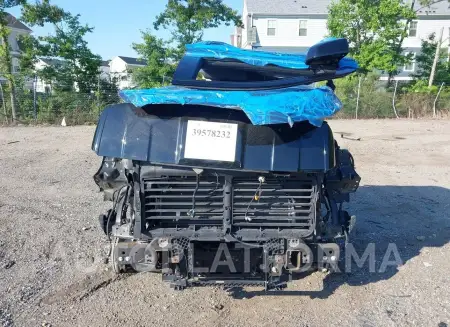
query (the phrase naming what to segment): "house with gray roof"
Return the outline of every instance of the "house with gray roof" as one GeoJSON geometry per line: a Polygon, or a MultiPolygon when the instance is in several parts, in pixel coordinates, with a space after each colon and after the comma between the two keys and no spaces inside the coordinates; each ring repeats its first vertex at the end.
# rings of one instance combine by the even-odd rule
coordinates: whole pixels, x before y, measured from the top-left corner
{"type": "Polygon", "coordinates": [[[109,62],[110,70],[109,72],[112,78],[116,79],[118,84],[118,88],[121,89],[133,88],[136,85],[134,85],[132,76],[133,72],[136,68],[147,66],[147,62],[143,59],[123,56],[116,56],[109,62]]]}
{"type": "MultiPolygon", "coordinates": [[[[234,45],[244,48],[262,51],[274,51],[290,53],[303,53],[311,46],[321,40],[328,35],[327,25],[328,7],[333,0],[317,0],[313,1],[303,0],[244,0],[243,5],[242,19],[244,24],[243,28],[237,28],[231,40],[234,45]]],[[[405,40],[403,45],[406,53],[410,53],[414,56],[420,51],[422,39],[426,39],[432,33],[440,34],[440,29],[444,28],[443,41],[443,46],[448,48],[450,33],[450,5],[448,1],[441,1],[426,7],[421,6],[417,0],[415,8],[418,18],[411,23],[408,31],[409,35],[405,40]]],[[[408,80],[411,73],[415,71],[416,66],[414,62],[401,68],[400,74],[395,79],[402,80],[408,80]]]]}

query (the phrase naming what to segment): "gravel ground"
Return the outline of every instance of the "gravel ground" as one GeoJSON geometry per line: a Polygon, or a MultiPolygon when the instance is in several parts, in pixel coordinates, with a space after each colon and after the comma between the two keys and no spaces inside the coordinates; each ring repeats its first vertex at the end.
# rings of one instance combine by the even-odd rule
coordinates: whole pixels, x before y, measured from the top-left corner
{"type": "Polygon", "coordinates": [[[97,215],[106,208],[91,177],[99,166],[101,160],[89,149],[95,127],[21,127],[0,129],[0,223],[0,324],[7,326],[240,326],[424,326],[443,327],[450,323],[450,262],[447,258],[450,254],[450,121],[415,121],[399,120],[345,121],[333,120],[331,124],[341,145],[350,148],[363,182],[348,209],[358,217],[352,241],[358,253],[362,253],[368,243],[376,243],[377,273],[369,273],[368,263],[347,274],[327,274],[315,272],[293,281],[285,292],[265,294],[258,289],[252,288],[231,292],[213,288],[193,288],[180,292],[170,290],[157,274],[144,273],[114,277],[101,260],[107,244],[97,225],[97,215]],[[403,265],[397,267],[389,266],[383,273],[378,270],[389,243],[396,243],[403,265]],[[340,132],[352,132],[351,137],[361,141],[341,138],[340,132]]]}

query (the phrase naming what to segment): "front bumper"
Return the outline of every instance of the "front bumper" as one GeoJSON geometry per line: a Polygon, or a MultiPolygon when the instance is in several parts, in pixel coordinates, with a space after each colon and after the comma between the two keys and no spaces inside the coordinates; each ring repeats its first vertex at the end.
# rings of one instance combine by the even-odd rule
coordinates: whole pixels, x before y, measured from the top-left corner
{"type": "Polygon", "coordinates": [[[305,243],[301,240],[274,239],[268,242],[262,243],[220,242],[207,242],[191,241],[185,238],[160,238],[148,243],[122,241],[117,243],[112,253],[120,268],[124,270],[131,268],[136,271],[146,271],[161,272],[163,281],[168,282],[173,289],[182,289],[189,286],[218,285],[226,287],[245,286],[262,286],[266,290],[283,287],[291,279],[293,274],[324,267],[333,270],[338,270],[338,265],[340,254],[340,246],[335,243],[305,243]]]}

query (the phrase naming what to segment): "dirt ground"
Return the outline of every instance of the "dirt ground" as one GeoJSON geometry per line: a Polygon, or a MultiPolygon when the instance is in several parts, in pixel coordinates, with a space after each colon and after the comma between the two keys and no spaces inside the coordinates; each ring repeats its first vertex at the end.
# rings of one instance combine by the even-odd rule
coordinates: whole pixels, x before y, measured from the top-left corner
{"type": "Polygon", "coordinates": [[[4,326],[286,326],[425,326],[443,327],[450,324],[450,208],[450,121],[400,120],[345,121],[333,120],[331,124],[339,143],[353,153],[363,183],[347,208],[358,217],[352,241],[360,255],[368,243],[375,242],[377,265],[381,263],[389,242],[397,245],[403,264],[398,267],[389,266],[385,272],[369,273],[368,264],[347,274],[329,274],[315,272],[293,281],[285,292],[264,294],[260,289],[252,288],[231,292],[213,288],[192,288],[181,292],[171,291],[158,274],[144,273],[114,278],[102,260],[107,243],[97,224],[97,215],[107,207],[91,178],[101,161],[90,149],[94,126],[0,128],[0,324],[4,326]],[[360,141],[341,138],[341,132],[351,132],[350,138],[360,138],[360,141]]]}

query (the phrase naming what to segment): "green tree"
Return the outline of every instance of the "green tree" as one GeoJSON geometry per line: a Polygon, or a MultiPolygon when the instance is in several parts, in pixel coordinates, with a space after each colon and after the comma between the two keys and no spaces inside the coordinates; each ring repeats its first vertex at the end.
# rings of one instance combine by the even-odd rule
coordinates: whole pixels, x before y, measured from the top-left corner
{"type": "MultiPolygon", "coordinates": [[[[23,1],[20,19],[31,26],[38,26],[42,27],[47,24],[58,24],[62,22],[68,14],[63,8],[50,4],[50,0],[43,0],[30,3],[23,1]]],[[[32,76],[34,70],[34,66],[37,60],[37,55],[50,52],[50,45],[45,45],[41,44],[40,40],[31,35],[21,35],[18,39],[21,51],[20,62],[21,71],[26,75],[32,76]]]]}
{"type": "Polygon", "coordinates": [[[23,66],[31,68],[33,63],[39,57],[43,57],[55,59],[58,64],[51,65],[37,73],[45,80],[55,84],[56,88],[66,91],[72,90],[75,86],[81,92],[89,93],[97,88],[97,77],[101,61],[100,56],[93,54],[89,48],[85,39],[85,36],[93,31],[93,27],[81,24],[79,20],[80,15],[73,15],[67,12],[63,12],[58,18],[50,21],[44,21],[40,18],[44,15],[41,10],[29,10],[24,16],[24,20],[33,24],[43,25],[46,22],[50,22],[54,27],[55,33],[45,36],[40,36],[36,38],[29,36],[22,40],[24,51],[23,62],[23,66]]]}
{"type": "Polygon", "coordinates": [[[403,65],[411,59],[402,55],[402,49],[398,48],[399,41],[405,37],[407,32],[405,21],[409,21],[415,17],[415,13],[410,6],[397,0],[381,0],[377,1],[367,0],[341,0],[330,5],[327,25],[331,35],[335,37],[344,37],[348,39],[350,44],[350,53],[358,62],[363,72],[378,70],[389,73],[396,72],[398,65],[403,65]]]}
{"type": "Polygon", "coordinates": [[[36,1],[32,3],[27,2],[26,0],[22,0],[21,20],[33,26],[39,26],[43,27],[46,23],[51,23],[55,24],[60,22],[69,14],[62,8],[51,4],[49,0],[44,0],[36,1]]]}
{"type": "Polygon", "coordinates": [[[197,42],[202,39],[204,30],[210,28],[215,28],[223,24],[229,26],[232,22],[237,26],[241,26],[242,24],[240,15],[236,11],[224,4],[222,0],[169,0],[164,11],[156,17],[154,24],[156,30],[162,28],[170,30],[172,35],[171,42],[175,42],[176,46],[175,57],[180,58],[184,52],[185,45],[197,42]]]}
{"type": "Polygon", "coordinates": [[[133,73],[133,77],[139,87],[155,87],[160,86],[169,82],[175,68],[176,62],[181,58],[185,51],[185,45],[197,42],[202,40],[204,30],[210,28],[215,28],[222,24],[229,25],[233,23],[237,26],[241,26],[242,24],[240,15],[234,10],[229,7],[220,0],[168,0],[165,10],[157,16],[154,25],[154,30],[164,29],[169,30],[171,34],[171,38],[166,41],[157,37],[149,30],[142,32],[142,42],[131,45],[141,58],[147,61],[146,67],[136,69],[133,73]]]}
{"type": "MultiPolygon", "coordinates": [[[[416,84],[420,81],[428,83],[436,51],[437,43],[436,36],[433,32],[427,39],[421,41],[421,51],[416,56],[416,64],[417,68],[415,73],[411,74],[414,79],[416,84]]],[[[434,81],[435,84],[439,85],[444,82],[446,85],[450,85],[450,64],[448,60],[448,54],[446,49],[441,49],[440,54],[440,59],[437,64],[436,69],[434,81]]]]}
{"type": "MultiPolygon", "coordinates": [[[[11,16],[5,10],[18,6],[22,6],[22,15],[26,18],[35,18],[32,20],[25,19],[25,22],[33,26],[37,24],[42,26],[46,22],[59,20],[64,13],[62,9],[56,6],[51,5],[48,0],[44,0],[29,5],[26,0],[0,0],[0,38],[1,42],[0,49],[0,75],[6,78],[11,98],[11,112],[13,121],[17,120],[18,103],[16,97],[16,91],[17,83],[20,82],[12,70],[12,56],[10,50],[9,38],[10,30],[8,27],[8,20],[11,16]]],[[[33,59],[26,56],[22,60],[29,66],[33,59]]],[[[28,41],[28,45],[32,45],[32,41],[28,41]]]]}
{"type": "Polygon", "coordinates": [[[160,86],[169,81],[168,77],[172,77],[174,70],[173,62],[174,58],[174,53],[173,49],[169,47],[167,43],[153,35],[150,30],[141,32],[142,38],[142,43],[133,43],[132,47],[138,54],[140,58],[144,59],[148,64],[144,67],[133,70],[133,77],[138,86],[142,88],[150,88],[160,86]]]}
{"type": "Polygon", "coordinates": [[[110,80],[106,80],[101,78],[99,78],[98,83],[98,88],[96,92],[96,97],[98,98],[101,107],[105,106],[109,104],[112,104],[120,102],[120,98],[118,94],[119,90],[117,85],[118,81],[114,79],[114,78],[110,80]]]}
{"type": "MultiPolygon", "coordinates": [[[[412,11],[416,14],[414,16],[410,16],[406,20],[404,26],[404,30],[400,38],[396,40],[396,43],[393,48],[398,57],[402,54],[403,50],[402,48],[404,40],[408,33],[409,26],[417,13],[423,9],[437,3],[442,2],[448,0],[411,0],[409,3],[410,11],[412,11]],[[420,6],[416,6],[417,3],[420,6]]],[[[396,70],[389,72],[388,77],[388,85],[390,85],[393,77],[399,72],[396,70]]],[[[395,60],[397,57],[392,58],[395,60]]],[[[393,63],[396,64],[396,62],[393,63]]]]}

